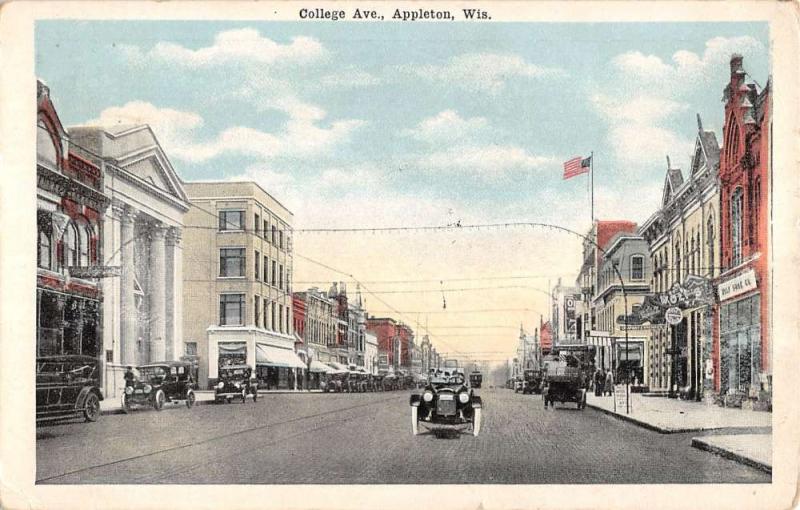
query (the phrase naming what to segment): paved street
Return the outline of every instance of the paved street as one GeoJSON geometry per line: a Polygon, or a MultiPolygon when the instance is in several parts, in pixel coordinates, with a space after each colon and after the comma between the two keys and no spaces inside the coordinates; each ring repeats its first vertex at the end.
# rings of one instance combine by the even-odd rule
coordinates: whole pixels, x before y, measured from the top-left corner
{"type": "Polygon", "coordinates": [[[523,395],[504,389],[483,389],[484,419],[482,435],[426,433],[414,438],[410,432],[408,392],[353,394],[267,394],[256,403],[198,406],[190,410],[182,406],[160,412],[144,409],[128,415],[107,415],[94,424],[73,422],[41,427],[37,431],[37,479],[39,483],[245,483],[254,484],[299,483],[701,483],[706,482],[769,483],[769,475],[690,446],[692,434],[658,434],[589,409],[580,412],[570,405],[544,410],[540,396],[523,395]]]}

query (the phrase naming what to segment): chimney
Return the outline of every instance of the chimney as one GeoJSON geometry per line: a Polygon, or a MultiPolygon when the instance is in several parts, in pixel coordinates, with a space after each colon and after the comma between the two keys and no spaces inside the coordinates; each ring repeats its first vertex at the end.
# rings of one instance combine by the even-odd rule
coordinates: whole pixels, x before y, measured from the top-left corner
{"type": "Polygon", "coordinates": [[[743,75],[744,71],[742,67],[743,57],[741,54],[735,53],[731,55],[730,65],[731,77],[741,74],[743,75]]]}

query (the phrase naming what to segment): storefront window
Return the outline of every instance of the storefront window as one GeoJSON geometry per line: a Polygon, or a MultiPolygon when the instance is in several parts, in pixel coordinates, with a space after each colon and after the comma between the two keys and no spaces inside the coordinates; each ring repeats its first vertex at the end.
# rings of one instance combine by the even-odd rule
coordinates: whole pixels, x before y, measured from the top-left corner
{"type": "Polygon", "coordinates": [[[247,354],[245,342],[220,342],[218,345],[218,366],[246,364],[246,358],[247,354]]]}
{"type": "Polygon", "coordinates": [[[44,290],[41,294],[39,302],[38,355],[43,356],[60,354],[63,334],[63,302],[58,295],[44,290]]]}
{"type": "Polygon", "coordinates": [[[723,363],[721,375],[722,392],[747,392],[753,384],[757,383],[758,374],[760,370],[760,345],[761,341],[760,318],[760,296],[758,295],[731,303],[723,304],[720,313],[720,342],[723,355],[723,363]]]}
{"type": "Polygon", "coordinates": [[[49,269],[51,268],[51,238],[49,233],[40,230],[39,234],[38,251],[38,255],[37,259],[38,263],[38,267],[49,269]]]}

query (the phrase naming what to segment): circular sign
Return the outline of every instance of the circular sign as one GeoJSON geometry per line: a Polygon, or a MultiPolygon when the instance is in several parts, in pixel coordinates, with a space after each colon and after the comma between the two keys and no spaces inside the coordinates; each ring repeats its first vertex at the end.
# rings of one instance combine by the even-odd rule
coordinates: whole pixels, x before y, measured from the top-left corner
{"type": "Polygon", "coordinates": [[[671,307],[666,310],[665,315],[666,322],[671,325],[676,325],[680,323],[683,317],[681,310],[677,307],[671,307]]]}

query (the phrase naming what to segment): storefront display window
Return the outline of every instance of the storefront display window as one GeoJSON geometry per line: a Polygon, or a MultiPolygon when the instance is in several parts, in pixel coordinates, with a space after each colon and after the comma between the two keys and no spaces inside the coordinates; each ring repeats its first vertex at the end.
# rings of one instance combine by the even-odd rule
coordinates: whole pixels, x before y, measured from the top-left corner
{"type": "Polygon", "coordinates": [[[760,345],[761,341],[760,314],[760,295],[750,297],[722,305],[720,313],[720,342],[723,359],[721,375],[721,388],[723,392],[736,393],[747,393],[752,385],[758,384],[758,376],[760,369],[760,345]]]}

